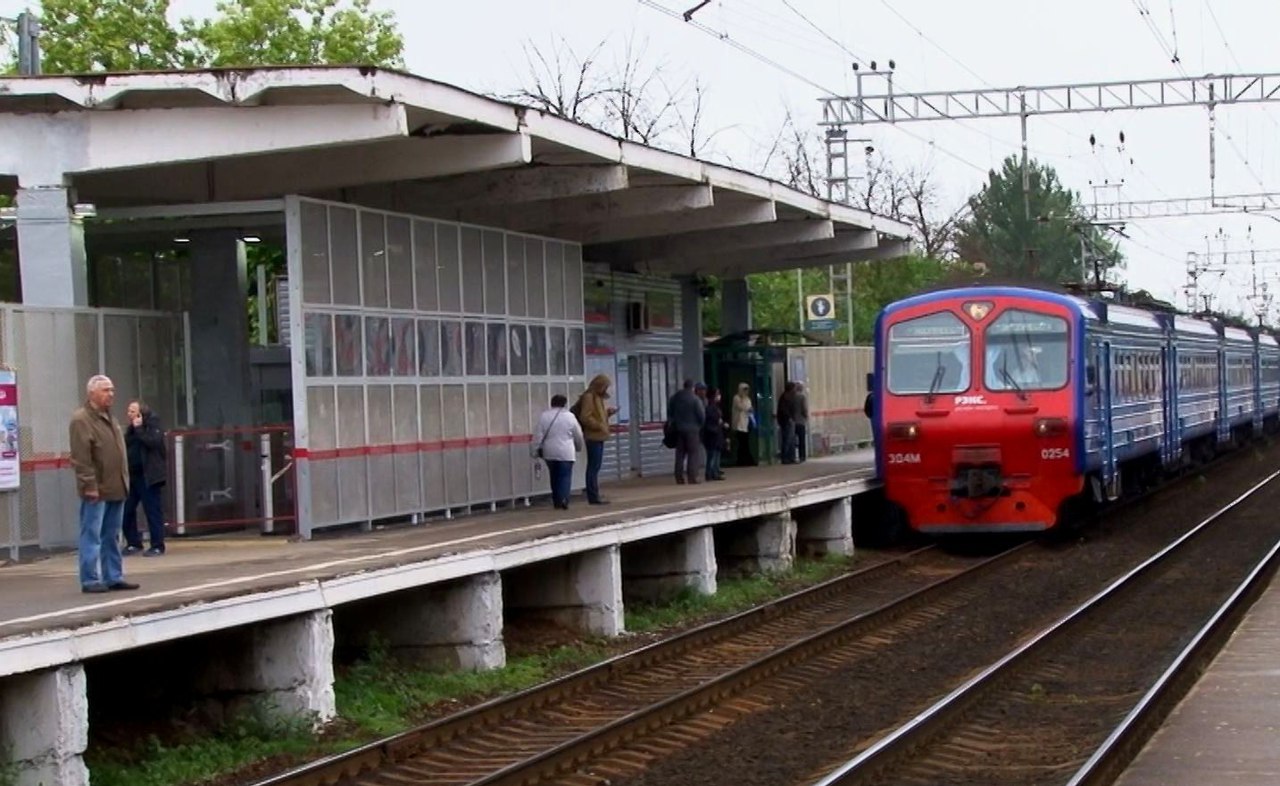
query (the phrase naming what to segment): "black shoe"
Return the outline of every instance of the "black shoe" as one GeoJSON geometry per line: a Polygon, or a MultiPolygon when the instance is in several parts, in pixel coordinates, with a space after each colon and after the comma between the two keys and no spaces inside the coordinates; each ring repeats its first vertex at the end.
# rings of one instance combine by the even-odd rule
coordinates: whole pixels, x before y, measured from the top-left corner
{"type": "Polygon", "coordinates": [[[140,584],[123,581],[118,581],[107,586],[107,589],[115,591],[126,590],[135,590],[140,588],[140,584]]]}
{"type": "Polygon", "coordinates": [[[153,547],[144,552],[143,557],[150,557],[163,556],[165,553],[164,549],[160,548],[153,547]]]}
{"type": "Polygon", "coordinates": [[[82,592],[95,594],[108,592],[108,587],[103,584],[91,584],[82,586],[82,592]]]}
{"type": "Polygon", "coordinates": [[[144,550],[142,545],[127,545],[122,551],[122,556],[128,556],[143,552],[144,550]]]}

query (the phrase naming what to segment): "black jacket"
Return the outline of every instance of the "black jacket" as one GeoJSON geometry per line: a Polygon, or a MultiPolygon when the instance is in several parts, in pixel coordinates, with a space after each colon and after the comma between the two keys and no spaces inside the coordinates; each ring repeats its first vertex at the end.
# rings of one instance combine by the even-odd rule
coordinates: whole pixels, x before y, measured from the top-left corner
{"type": "Polygon", "coordinates": [[[700,433],[705,420],[705,412],[703,402],[691,390],[681,389],[672,396],[668,403],[668,420],[677,431],[700,433]]]}
{"type": "Polygon", "coordinates": [[[166,482],[168,477],[167,452],[164,435],[157,416],[152,413],[143,415],[141,427],[135,427],[130,423],[125,435],[130,474],[135,474],[140,471],[147,485],[150,486],[166,482]]]}
{"type": "Polygon", "coordinates": [[[724,421],[718,404],[708,403],[705,410],[705,421],[701,432],[702,444],[708,449],[723,449],[725,439],[724,432],[724,421]]]}

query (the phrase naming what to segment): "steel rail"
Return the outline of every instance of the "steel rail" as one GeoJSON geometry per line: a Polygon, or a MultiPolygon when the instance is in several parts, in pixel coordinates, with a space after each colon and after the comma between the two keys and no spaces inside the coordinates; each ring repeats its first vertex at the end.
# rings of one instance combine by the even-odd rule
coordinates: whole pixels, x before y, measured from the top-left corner
{"type": "Polygon", "coordinates": [[[630,714],[484,778],[472,782],[469,786],[509,786],[533,783],[562,773],[645,733],[668,725],[725,700],[790,667],[820,655],[861,635],[866,627],[883,623],[928,602],[930,597],[978,574],[1032,545],[1034,541],[1026,542],[975,564],[966,570],[931,583],[905,596],[831,626],[713,679],[630,714]]]}
{"type": "Polygon", "coordinates": [[[1280,564],[1280,542],[1277,542],[1179,654],[1151,688],[1072,778],[1066,786],[1101,786],[1112,783],[1132,760],[1178,702],[1196,682],[1203,670],[1230,637],[1247,610],[1261,596],[1280,564]]]}
{"type": "Polygon", "coordinates": [[[501,696],[450,716],[302,765],[255,782],[253,786],[316,786],[333,783],[342,777],[353,777],[408,758],[418,751],[439,744],[477,729],[488,727],[617,678],[621,675],[645,669],[702,647],[731,637],[779,617],[816,604],[892,569],[906,567],[922,555],[937,551],[937,545],[928,545],[798,591],[718,621],[712,621],[675,636],[611,658],[547,682],[507,696],[501,696]]]}
{"type": "Polygon", "coordinates": [[[1261,480],[1168,545],[1114,581],[1098,593],[954,690],[945,697],[822,778],[813,786],[846,786],[871,780],[935,734],[949,721],[978,699],[982,691],[1008,676],[1019,665],[1028,660],[1059,635],[1125,589],[1137,578],[1163,562],[1187,543],[1280,476],[1279,470],[1261,480]]]}

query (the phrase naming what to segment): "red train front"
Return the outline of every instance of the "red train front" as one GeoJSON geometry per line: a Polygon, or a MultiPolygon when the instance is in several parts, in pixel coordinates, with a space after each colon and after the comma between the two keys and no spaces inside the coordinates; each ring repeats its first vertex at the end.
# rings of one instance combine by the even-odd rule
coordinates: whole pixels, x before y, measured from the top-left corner
{"type": "Polygon", "coordinates": [[[1076,301],[1051,293],[1009,288],[972,288],[921,295],[889,306],[876,321],[875,424],[878,469],[888,501],[901,508],[911,529],[929,533],[947,533],[1046,530],[1056,525],[1062,503],[1083,489],[1080,445],[1082,441],[1080,375],[1083,320],[1076,301]]]}

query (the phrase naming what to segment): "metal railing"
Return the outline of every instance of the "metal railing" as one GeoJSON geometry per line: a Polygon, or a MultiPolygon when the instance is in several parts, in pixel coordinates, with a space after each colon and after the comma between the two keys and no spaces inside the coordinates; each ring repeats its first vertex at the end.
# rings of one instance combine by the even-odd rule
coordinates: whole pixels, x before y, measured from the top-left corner
{"type": "Polygon", "coordinates": [[[263,535],[296,533],[296,487],[293,458],[293,430],[291,426],[273,426],[170,430],[167,435],[170,459],[169,508],[173,513],[168,527],[175,536],[257,528],[263,535]]]}

